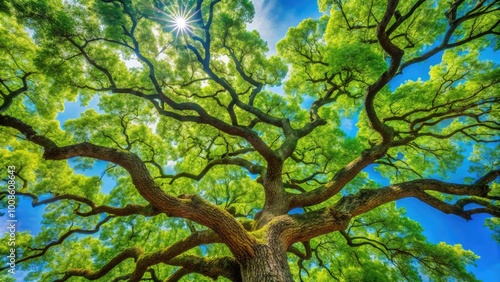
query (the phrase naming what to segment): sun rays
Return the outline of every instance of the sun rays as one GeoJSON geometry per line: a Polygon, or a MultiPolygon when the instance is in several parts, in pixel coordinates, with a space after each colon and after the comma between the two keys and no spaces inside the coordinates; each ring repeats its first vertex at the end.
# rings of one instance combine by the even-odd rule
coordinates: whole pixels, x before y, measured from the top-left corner
{"type": "Polygon", "coordinates": [[[178,7],[173,9],[169,9],[166,14],[168,18],[166,21],[171,24],[169,25],[175,33],[176,37],[183,34],[190,34],[193,30],[193,24],[196,20],[193,19],[195,12],[180,5],[178,7]]]}

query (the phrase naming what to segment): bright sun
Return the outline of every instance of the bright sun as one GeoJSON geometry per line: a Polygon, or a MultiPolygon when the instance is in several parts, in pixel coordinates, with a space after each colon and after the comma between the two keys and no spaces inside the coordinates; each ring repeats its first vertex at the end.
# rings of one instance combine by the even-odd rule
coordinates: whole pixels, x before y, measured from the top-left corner
{"type": "Polygon", "coordinates": [[[187,23],[185,18],[181,17],[177,17],[179,18],[176,18],[175,22],[175,26],[179,28],[180,29],[185,29],[187,27],[187,23]]]}
{"type": "Polygon", "coordinates": [[[173,27],[173,31],[175,31],[177,36],[181,33],[191,33],[193,28],[191,24],[196,21],[191,19],[194,17],[195,13],[192,13],[192,11],[181,7],[176,10],[172,10],[168,11],[168,14],[167,14],[169,18],[168,22],[171,23],[171,27],[173,27]]]}

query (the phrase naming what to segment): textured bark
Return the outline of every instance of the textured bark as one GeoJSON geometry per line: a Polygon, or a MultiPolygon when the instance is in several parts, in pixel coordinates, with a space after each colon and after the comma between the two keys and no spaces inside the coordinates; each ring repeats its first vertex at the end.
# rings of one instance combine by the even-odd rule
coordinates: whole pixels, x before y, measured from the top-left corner
{"type": "Polygon", "coordinates": [[[283,282],[293,282],[293,280],[288,263],[286,251],[282,245],[278,246],[269,244],[270,245],[259,245],[254,247],[255,257],[252,258],[241,263],[241,269],[242,281],[247,282],[274,282],[278,281],[283,282]]]}
{"type": "Polygon", "coordinates": [[[0,126],[11,127],[25,135],[27,140],[44,148],[44,160],[65,160],[74,157],[87,157],[112,162],[122,167],[128,171],[137,190],[158,212],[162,212],[170,216],[186,218],[206,226],[215,231],[229,248],[237,259],[243,259],[238,256],[253,256],[251,247],[254,243],[254,238],[249,235],[241,224],[229,213],[206,201],[197,195],[183,195],[175,197],[165,192],[154,180],[143,161],[135,154],[127,151],[101,146],[86,142],[60,147],[52,140],[36,132],[31,126],[16,118],[6,115],[0,115],[0,126]]]}
{"type": "Polygon", "coordinates": [[[265,225],[262,229],[255,232],[256,236],[261,235],[259,242],[266,242],[253,246],[254,257],[241,261],[240,259],[242,281],[246,282],[261,281],[281,281],[279,282],[293,281],[293,277],[290,271],[287,255],[287,251],[294,243],[301,242],[305,242],[319,235],[324,234],[338,230],[343,230],[347,227],[350,217],[331,209],[326,208],[313,212],[308,215],[285,215],[277,216],[265,225]]]}
{"type": "Polygon", "coordinates": [[[261,211],[255,218],[256,223],[255,225],[255,229],[259,229],[261,228],[275,217],[286,214],[289,210],[289,196],[286,192],[283,185],[282,170],[283,164],[281,161],[274,164],[269,164],[263,178],[263,184],[266,197],[264,205],[261,211]]]}

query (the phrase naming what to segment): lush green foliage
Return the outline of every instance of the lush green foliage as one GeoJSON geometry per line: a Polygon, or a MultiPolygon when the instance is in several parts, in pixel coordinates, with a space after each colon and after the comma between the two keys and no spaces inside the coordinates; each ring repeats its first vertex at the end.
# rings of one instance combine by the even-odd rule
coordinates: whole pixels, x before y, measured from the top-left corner
{"type": "MultiPolygon", "coordinates": [[[[58,278],[84,282],[95,276],[99,281],[126,280],[139,271],[140,262],[147,266],[142,277],[170,281],[211,281],[212,276],[230,280],[235,266],[221,259],[227,256],[243,265],[246,258],[235,246],[240,243],[221,227],[228,222],[239,224],[242,238],[249,238],[249,246],[272,244],[268,236],[280,221],[292,220],[298,227],[291,227],[278,236],[288,250],[288,263],[295,280],[332,281],[420,281],[424,276],[440,282],[454,277],[463,281],[476,281],[466,268],[479,258],[459,245],[432,244],[426,239],[419,224],[407,218],[403,209],[396,207],[394,200],[413,196],[442,211],[468,219],[475,213],[488,213],[497,216],[485,222],[499,242],[500,189],[496,180],[499,173],[500,66],[480,56],[485,49],[498,48],[500,1],[402,1],[392,13],[386,1],[347,1],[319,0],[322,18],[305,20],[290,29],[277,46],[278,54],[267,56],[267,46],[258,33],[244,28],[255,12],[250,0],[179,1],[193,11],[192,30],[176,36],[167,14],[179,8],[177,1],[85,0],[66,1],[0,0],[0,133],[0,167],[16,165],[19,194],[44,207],[43,226],[38,234],[18,233],[17,240],[21,269],[29,272],[26,281],[51,281],[58,278]],[[442,62],[430,68],[429,78],[389,86],[389,81],[414,64],[442,54],[442,62]],[[84,106],[99,104],[62,124],[56,119],[67,101],[78,101],[84,106]],[[466,162],[477,176],[457,185],[429,179],[443,179],[466,162]],[[392,183],[384,188],[361,170],[372,164],[392,183]],[[114,187],[105,187],[100,176],[84,175],[93,168],[114,180],[114,187]],[[357,119],[355,136],[343,132],[341,124],[357,119]],[[142,249],[113,265],[113,257],[142,249]],[[145,165],[145,170],[129,169],[129,163],[145,165]],[[285,215],[294,208],[303,211],[303,215],[285,215]],[[389,14],[382,35],[376,32],[389,14]],[[283,93],[273,93],[274,86],[283,86],[283,93]],[[479,204],[481,208],[464,209],[467,204],[479,204]],[[394,52],[389,45],[393,44],[404,53],[394,52]],[[127,161],[137,155],[140,162],[127,161]]],[[[0,252],[7,252],[7,244],[1,243],[0,252]]]]}

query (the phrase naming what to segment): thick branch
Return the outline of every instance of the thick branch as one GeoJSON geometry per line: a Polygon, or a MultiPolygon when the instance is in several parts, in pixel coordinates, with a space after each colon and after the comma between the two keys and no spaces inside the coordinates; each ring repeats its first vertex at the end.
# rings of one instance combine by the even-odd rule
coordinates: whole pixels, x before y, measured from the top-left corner
{"type": "Polygon", "coordinates": [[[399,1],[397,0],[390,0],[386,9],[384,16],[378,25],[377,30],[377,36],[379,43],[382,47],[389,55],[391,57],[391,61],[388,70],[382,74],[376,82],[368,87],[367,93],[365,99],[365,108],[371,127],[381,134],[384,143],[388,143],[392,142],[393,134],[392,130],[384,124],[382,122],[377,115],[374,106],[375,95],[394,77],[399,67],[404,52],[398,47],[392,43],[388,37],[386,30],[388,24],[393,16],[399,1]]]}
{"type": "Polygon", "coordinates": [[[116,256],[112,259],[106,264],[98,270],[93,271],[86,269],[74,269],[66,271],[65,275],[60,279],[55,280],[55,282],[61,282],[66,281],[72,277],[76,276],[85,278],[89,280],[95,280],[101,278],[122,262],[130,258],[137,260],[143,252],[143,250],[139,248],[130,248],[125,250],[116,256]]]}
{"type": "Polygon", "coordinates": [[[137,261],[136,268],[132,274],[130,280],[133,281],[139,281],[143,276],[147,269],[152,266],[161,263],[168,263],[169,260],[176,257],[193,248],[201,245],[217,243],[221,243],[222,241],[217,234],[211,231],[197,231],[192,234],[183,240],[180,241],[169,247],[159,251],[141,256],[139,260],[137,261]]]}
{"type": "Polygon", "coordinates": [[[482,183],[470,184],[472,185],[447,183],[435,180],[415,180],[388,186],[383,188],[370,190],[362,190],[356,194],[344,197],[335,205],[336,209],[345,213],[355,216],[366,212],[386,203],[408,197],[414,197],[448,214],[455,214],[468,220],[471,219],[469,214],[459,206],[455,205],[451,205],[436,198],[424,191],[434,191],[447,194],[467,196],[473,196],[486,197],[490,189],[486,184],[482,183]]]}
{"type": "Polygon", "coordinates": [[[188,259],[184,258],[174,259],[178,256],[192,248],[205,244],[217,243],[222,242],[218,235],[211,231],[200,231],[192,234],[183,240],[176,243],[169,247],[159,251],[148,254],[144,254],[143,250],[137,247],[127,249],[113,258],[106,264],[99,269],[94,271],[86,269],[73,269],[66,271],[64,277],[55,281],[65,281],[72,277],[76,276],[83,277],[90,280],[95,280],[103,277],[122,262],[127,259],[133,258],[136,263],[136,268],[132,274],[127,276],[128,281],[140,281],[143,276],[148,270],[150,266],[163,263],[187,267],[193,272],[197,272],[212,277],[222,275],[227,277],[232,275],[232,269],[219,267],[210,271],[206,271],[203,265],[204,260],[200,258],[192,257],[193,263],[198,262],[199,266],[191,265],[188,259]]]}
{"type": "Polygon", "coordinates": [[[361,156],[352,161],[337,172],[329,182],[309,192],[298,195],[292,195],[290,202],[290,209],[298,207],[304,207],[318,204],[334,196],[362,170],[367,166],[384,155],[387,149],[387,147],[383,145],[377,145],[363,152],[361,156]]]}
{"type": "Polygon", "coordinates": [[[500,169],[496,170],[493,170],[487,173],[482,177],[478,179],[475,183],[476,184],[481,185],[485,185],[492,182],[493,181],[498,177],[500,176],[500,169]]]}
{"type": "Polygon", "coordinates": [[[392,185],[378,189],[362,189],[357,194],[345,196],[333,206],[299,215],[285,215],[276,217],[269,223],[267,228],[269,237],[277,236],[282,239],[287,248],[297,242],[305,241],[318,236],[335,231],[344,230],[351,219],[356,216],[367,212],[379,206],[402,198],[413,197],[418,199],[447,214],[454,214],[470,221],[472,214],[485,213],[495,216],[500,216],[500,207],[492,204],[488,195],[490,188],[487,183],[493,181],[500,173],[499,171],[493,171],[480,178],[475,184],[456,184],[433,180],[422,179],[392,185]],[[473,196],[473,197],[460,200],[454,204],[447,203],[427,193],[427,191],[431,191],[460,196],[473,196]],[[470,203],[475,203],[484,207],[470,210],[464,210],[464,206],[470,203]]]}
{"type": "Polygon", "coordinates": [[[85,142],[69,146],[59,147],[50,139],[42,135],[38,135],[32,127],[17,119],[9,116],[0,115],[0,126],[15,128],[26,136],[27,140],[41,146],[45,149],[43,157],[48,160],[61,160],[76,157],[88,157],[111,162],[121,166],[128,171],[137,190],[155,209],[168,215],[189,219],[206,226],[217,232],[236,257],[242,258],[253,255],[252,246],[255,239],[247,233],[243,226],[227,212],[209,203],[196,195],[190,195],[179,198],[168,195],[154,181],[145,164],[137,155],[127,151],[113,149],[85,142]]]}
{"type": "Polygon", "coordinates": [[[306,194],[292,196],[290,208],[307,206],[317,204],[324,201],[337,193],[364,168],[368,165],[384,155],[387,151],[393,139],[393,130],[384,124],[378,117],[374,107],[374,102],[376,95],[394,76],[400,64],[404,52],[390,41],[386,32],[386,29],[393,15],[398,4],[398,0],[390,0],[383,18],[379,24],[377,30],[377,36],[380,44],[392,59],[388,70],[382,74],[376,82],[368,87],[367,93],[365,99],[365,109],[372,128],[381,134],[383,139],[381,144],[377,145],[366,151],[358,158],[347,165],[337,173],[329,183],[306,194]]]}

